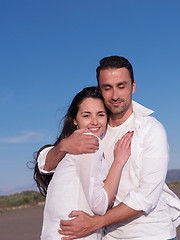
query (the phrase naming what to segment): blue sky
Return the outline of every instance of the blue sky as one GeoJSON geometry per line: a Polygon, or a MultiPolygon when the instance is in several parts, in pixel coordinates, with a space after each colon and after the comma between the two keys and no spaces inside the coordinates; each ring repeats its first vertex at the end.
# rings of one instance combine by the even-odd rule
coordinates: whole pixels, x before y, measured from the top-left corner
{"type": "Polygon", "coordinates": [[[180,113],[179,102],[180,79],[179,75],[180,61],[180,0],[125,0],[114,0],[110,1],[104,0],[93,0],[89,1],[79,0],[54,1],[40,0],[0,0],[0,22],[1,26],[0,47],[0,112],[1,120],[0,129],[0,164],[1,168],[0,181],[0,193],[8,193],[33,188],[32,171],[26,167],[26,162],[33,160],[33,153],[46,143],[53,143],[58,134],[59,123],[74,95],[84,87],[96,85],[95,70],[101,58],[111,55],[125,56],[133,65],[135,78],[137,82],[137,90],[132,98],[147,107],[155,110],[154,116],[162,122],[167,132],[170,148],[170,158],[169,169],[180,169],[180,125],[180,113]]]}

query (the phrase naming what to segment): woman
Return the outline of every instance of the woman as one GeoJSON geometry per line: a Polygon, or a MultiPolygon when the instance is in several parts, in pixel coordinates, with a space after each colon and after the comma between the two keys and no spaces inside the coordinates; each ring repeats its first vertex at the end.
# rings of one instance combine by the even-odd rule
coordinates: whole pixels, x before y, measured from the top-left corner
{"type": "MultiPolygon", "coordinates": [[[[122,169],[129,157],[131,149],[130,146],[133,133],[129,132],[124,135],[116,144],[114,151],[114,161],[108,174],[103,156],[103,151],[100,139],[106,128],[107,120],[107,114],[100,91],[95,87],[90,87],[84,89],[75,96],[68,110],[64,120],[64,125],[61,133],[55,145],[65,138],[71,135],[77,128],[81,129],[84,128],[89,130],[89,134],[93,134],[99,138],[99,149],[96,153],[77,155],[67,154],[58,165],[51,181],[48,187],[46,200],[41,238],[43,240],[52,240],[61,239],[62,236],[58,233],[59,225],[61,219],[68,219],[68,214],[73,210],[82,210],[92,215],[97,214],[103,215],[109,207],[113,204],[122,169]]],[[[101,229],[82,239],[91,240],[96,240],[101,239],[101,229]]]]}

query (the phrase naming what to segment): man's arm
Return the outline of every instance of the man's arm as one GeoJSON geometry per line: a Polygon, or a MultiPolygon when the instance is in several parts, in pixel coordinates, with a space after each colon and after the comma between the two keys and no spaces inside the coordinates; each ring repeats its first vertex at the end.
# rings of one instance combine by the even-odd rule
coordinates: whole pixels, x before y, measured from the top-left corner
{"type": "Polygon", "coordinates": [[[98,150],[99,146],[98,138],[92,135],[82,134],[88,132],[88,130],[80,129],[81,130],[76,130],[72,135],[67,138],[64,139],[49,151],[46,157],[45,165],[44,166],[44,170],[48,172],[56,168],[58,164],[62,159],[65,155],[67,153],[74,154],[93,153],[98,150]]]}
{"type": "Polygon", "coordinates": [[[99,215],[91,216],[81,211],[72,211],[72,213],[68,216],[71,217],[77,217],[71,220],[61,220],[60,225],[61,230],[58,232],[64,235],[69,235],[62,238],[62,240],[70,240],[80,238],[88,235],[94,231],[103,227],[116,224],[122,222],[127,222],[139,217],[143,214],[143,211],[137,211],[129,207],[123,203],[120,203],[119,205],[107,211],[105,215],[101,216],[99,215]]]}

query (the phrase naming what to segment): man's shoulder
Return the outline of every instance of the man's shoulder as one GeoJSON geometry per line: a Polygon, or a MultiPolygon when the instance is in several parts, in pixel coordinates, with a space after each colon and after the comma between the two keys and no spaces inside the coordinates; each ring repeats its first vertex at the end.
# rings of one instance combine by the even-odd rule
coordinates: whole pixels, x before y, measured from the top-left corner
{"type": "Polygon", "coordinates": [[[144,137],[148,137],[148,139],[152,139],[150,138],[157,139],[162,139],[160,138],[166,139],[167,137],[166,131],[164,127],[161,122],[156,119],[155,117],[151,116],[146,116],[145,118],[144,116],[144,121],[142,123],[141,128],[141,132],[144,137]]]}
{"type": "Polygon", "coordinates": [[[144,121],[145,123],[143,124],[148,124],[150,126],[154,126],[162,128],[164,128],[161,122],[158,120],[153,116],[146,116],[144,117],[144,121]]]}

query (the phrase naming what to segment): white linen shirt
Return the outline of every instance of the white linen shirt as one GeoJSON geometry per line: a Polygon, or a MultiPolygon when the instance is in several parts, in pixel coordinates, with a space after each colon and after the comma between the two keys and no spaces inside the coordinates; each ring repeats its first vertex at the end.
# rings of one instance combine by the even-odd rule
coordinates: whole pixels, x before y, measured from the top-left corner
{"type": "Polygon", "coordinates": [[[114,206],[116,206],[122,202],[134,210],[140,210],[145,212],[141,217],[129,222],[122,222],[105,228],[105,233],[104,240],[110,240],[119,239],[123,240],[127,239],[140,240],[165,240],[170,239],[176,236],[176,227],[179,223],[180,218],[180,201],[176,195],[169,189],[165,183],[169,156],[168,152],[169,148],[165,131],[161,123],[149,115],[153,112],[133,101],[133,113],[126,122],[117,127],[112,127],[108,126],[107,131],[103,140],[103,144],[105,159],[109,169],[113,160],[113,151],[115,143],[128,131],[134,131],[131,147],[131,155],[128,161],[122,171],[117,194],[114,206]]]}

